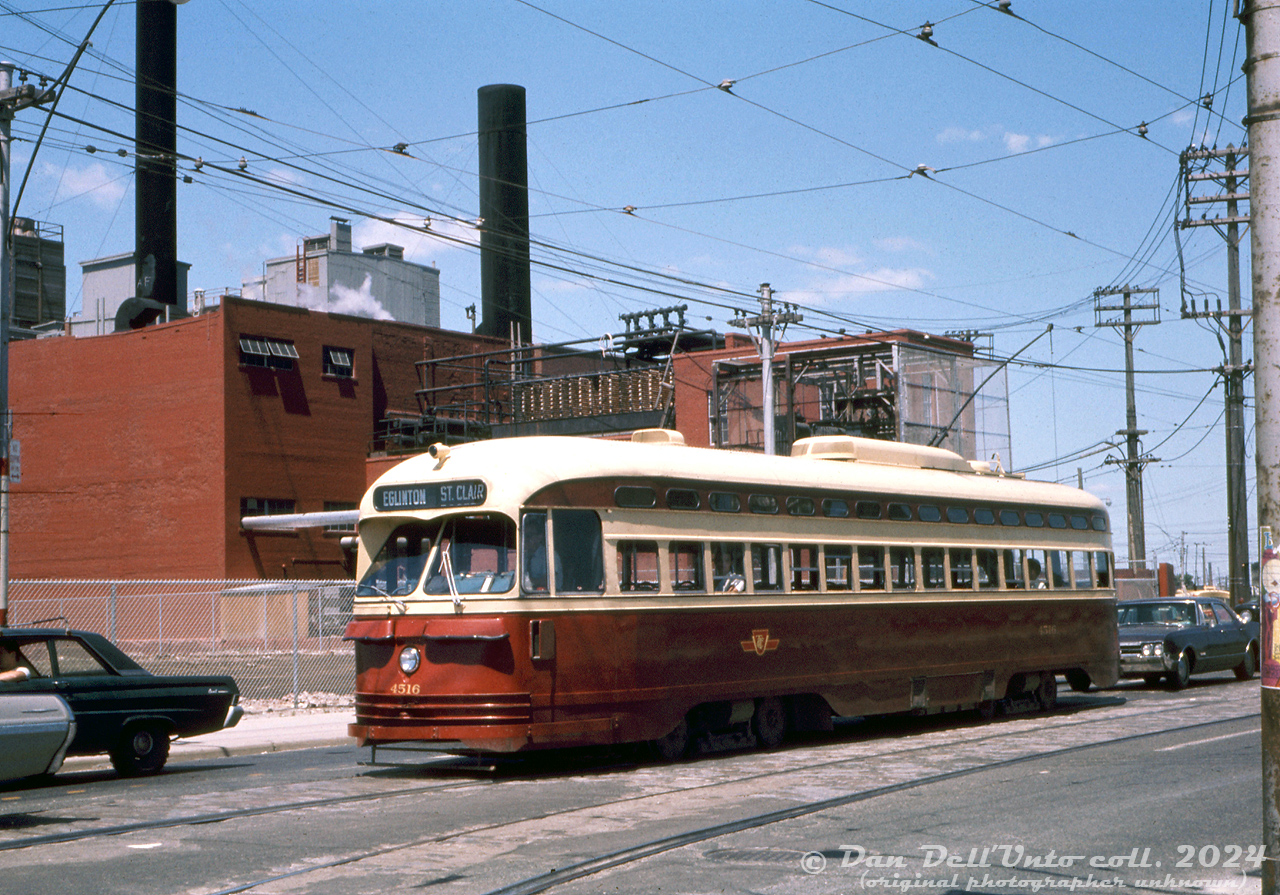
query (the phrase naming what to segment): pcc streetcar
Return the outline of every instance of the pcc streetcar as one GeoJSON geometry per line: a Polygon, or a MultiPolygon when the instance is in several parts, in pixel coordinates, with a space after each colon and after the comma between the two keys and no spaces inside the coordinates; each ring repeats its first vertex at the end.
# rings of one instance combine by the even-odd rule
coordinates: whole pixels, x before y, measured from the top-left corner
{"type": "Polygon", "coordinates": [[[347,637],[356,643],[356,719],[349,732],[363,745],[421,742],[448,752],[508,752],[551,747],[653,741],[662,756],[678,756],[701,738],[729,735],[773,747],[791,730],[829,730],[832,716],[975,709],[988,716],[1000,705],[1053,708],[1059,673],[1076,689],[1115,684],[1118,672],[1117,620],[1108,516],[1101,502],[1080,489],[1026,480],[940,449],[834,435],[799,440],[788,457],[687,447],[677,431],[641,430],[628,442],[569,437],[520,437],[433,448],[394,467],[374,483],[359,507],[359,582],[347,637]]]}

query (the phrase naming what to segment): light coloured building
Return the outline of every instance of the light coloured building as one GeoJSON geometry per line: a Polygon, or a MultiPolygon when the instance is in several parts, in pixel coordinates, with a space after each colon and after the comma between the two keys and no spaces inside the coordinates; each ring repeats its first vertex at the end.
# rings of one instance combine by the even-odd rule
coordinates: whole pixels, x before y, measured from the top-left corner
{"type": "Polygon", "coordinates": [[[303,238],[294,257],[275,258],[264,262],[262,276],[242,283],[243,298],[285,305],[419,325],[439,326],[439,269],[404,260],[402,247],[391,244],[369,246],[358,252],[353,250],[350,223],[333,218],[328,235],[303,238]]]}
{"type": "MultiPolygon", "coordinates": [[[[136,295],[136,268],[133,251],[116,255],[80,262],[82,270],[82,293],[81,310],[67,319],[67,330],[75,337],[104,335],[116,332],[116,317],[123,303],[136,295]]],[[[191,265],[184,262],[177,262],[176,293],[183,296],[187,295],[187,278],[191,265]]],[[[190,316],[184,303],[169,308],[158,322],[166,322],[190,316]]]]}

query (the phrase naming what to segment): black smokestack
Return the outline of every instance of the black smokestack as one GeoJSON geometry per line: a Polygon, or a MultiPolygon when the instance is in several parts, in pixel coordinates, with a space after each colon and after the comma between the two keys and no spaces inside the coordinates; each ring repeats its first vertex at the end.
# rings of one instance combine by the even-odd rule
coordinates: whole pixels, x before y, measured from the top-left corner
{"type": "Polygon", "coordinates": [[[514,328],[518,341],[527,342],[531,339],[531,317],[525,92],[521,86],[500,84],[481,87],[478,92],[479,183],[479,212],[482,219],[480,248],[482,318],[477,332],[506,339],[514,328]]]}
{"type": "Polygon", "coordinates": [[[136,138],[135,231],[136,298],[143,299],[144,311],[129,322],[134,327],[150,322],[185,296],[177,296],[176,137],[176,5],[170,0],[139,0],[136,9],[136,138]]]}

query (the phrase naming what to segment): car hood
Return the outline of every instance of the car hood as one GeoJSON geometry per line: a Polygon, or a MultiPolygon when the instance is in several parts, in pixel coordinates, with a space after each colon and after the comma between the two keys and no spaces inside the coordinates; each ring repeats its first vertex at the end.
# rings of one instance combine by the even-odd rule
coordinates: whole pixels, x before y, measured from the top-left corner
{"type": "Polygon", "coordinates": [[[1119,639],[1121,643],[1162,641],[1168,636],[1187,627],[1163,624],[1139,624],[1137,625],[1119,625],[1119,639]]]}

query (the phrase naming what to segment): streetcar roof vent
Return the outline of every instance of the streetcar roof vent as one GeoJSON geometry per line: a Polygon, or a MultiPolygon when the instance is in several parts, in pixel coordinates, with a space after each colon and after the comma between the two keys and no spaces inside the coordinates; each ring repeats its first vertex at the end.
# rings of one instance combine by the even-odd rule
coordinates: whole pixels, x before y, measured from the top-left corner
{"type": "Polygon", "coordinates": [[[660,428],[646,428],[636,430],[632,433],[631,440],[635,443],[684,445],[685,441],[683,435],[679,431],[660,428]]]}
{"type": "Polygon", "coordinates": [[[971,465],[956,453],[940,448],[840,435],[832,435],[799,439],[793,445],[792,456],[813,459],[853,461],[907,467],[946,470],[960,472],[973,472],[971,465]]]}

